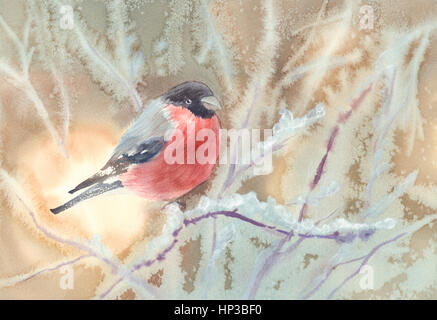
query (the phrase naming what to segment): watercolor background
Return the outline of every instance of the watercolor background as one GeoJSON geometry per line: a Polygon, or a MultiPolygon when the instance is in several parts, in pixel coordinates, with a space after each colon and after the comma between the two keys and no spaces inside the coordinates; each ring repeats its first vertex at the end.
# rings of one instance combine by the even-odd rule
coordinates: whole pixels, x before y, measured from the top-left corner
{"type": "Polygon", "coordinates": [[[437,299],[436,271],[437,167],[437,6],[435,1],[291,1],[224,0],[120,1],[0,1],[0,299],[128,299],[171,298],[352,299],[437,299]],[[304,220],[316,221],[333,213],[326,222],[329,227],[344,230],[332,239],[312,238],[301,240],[292,239],[281,246],[281,236],[236,219],[224,217],[209,218],[182,230],[175,241],[172,232],[182,225],[180,213],[165,214],[161,204],[129,195],[104,196],[85,202],[62,215],[54,216],[48,210],[69,199],[67,191],[103,165],[125,129],[151,98],[188,79],[206,82],[221,100],[225,109],[219,114],[224,128],[271,128],[280,121],[280,109],[287,109],[300,118],[320,103],[327,114],[294,135],[274,154],[273,171],[266,175],[242,174],[222,193],[230,169],[229,165],[219,166],[210,180],[184,197],[192,217],[210,212],[213,201],[204,200],[207,210],[198,207],[201,196],[211,200],[223,195],[221,206],[235,207],[242,216],[263,219],[263,224],[285,229],[278,217],[285,214],[297,219],[304,210],[304,220]],[[349,239],[338,219],[369,225],[369,235],[349,239]],[[139,262],[156,260],[133,274],[126,271],[139,262]],[[74,287],[66,288],[61,284],[73,269],[74,287]],[[313,184],[324,155],[325,161],[320,179],[313,188],[313,184]],[[373,288],[363,287],[363,277],[372,275],[373,288]],[[397,225],[387,228],[376,223],[391,218],[397,225]],[[73,20],[68,20],[68,7],[73,9],[73,20]],[[170,246],[163,259],[155,259],[170,246]],[[246,195],[236,200],[232,194],[246,195]]]}

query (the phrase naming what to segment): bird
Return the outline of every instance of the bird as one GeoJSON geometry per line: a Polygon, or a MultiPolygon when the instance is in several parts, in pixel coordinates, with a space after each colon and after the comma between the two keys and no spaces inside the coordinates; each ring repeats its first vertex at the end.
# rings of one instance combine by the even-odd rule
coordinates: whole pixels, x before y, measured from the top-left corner
{"type": "Polygon", "coordinates": [[[138,117],[123,134],[105,165],[96,173],[68,192],[74,194],[82,189],[80,194],[63,204],[50,210],[53,214],[58,214],[74,206],[83,201],[113,190],[122,188],[139,196],[150,200],[171,201],[179,198],[210,178],[218,158],[220,143],[219,139],[220,121],[216,113],[221,107],[219,101],[207,85],[198,81],[186,81],[170,89],[164,94],[150,101],[138,117]],[[199,161],[196,156],[193,162],[190,153],[194,150],[195,154],[199,151],[207,149],[213,161],[199,161]],[[213,136],[205,135],[205,139],[201,140],[189,136],[192,127],[195,134],[207,131],[213,136]],[[175,161],[174,156],[180,150],[183,154],[182,161],[175,161]]]}

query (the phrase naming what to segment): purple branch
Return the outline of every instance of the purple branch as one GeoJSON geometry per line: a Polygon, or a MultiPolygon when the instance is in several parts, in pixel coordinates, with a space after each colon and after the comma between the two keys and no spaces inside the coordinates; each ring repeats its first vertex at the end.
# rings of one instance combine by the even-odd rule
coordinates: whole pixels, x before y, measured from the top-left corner
{"type": "MultiPolygon", "coordinates": [[[[325,154],[319,164],[315,175],[310,187],[311,192],[317,185],[322,177],[329,152],[331,151],[339,130],[339,125],[345,123],[356,109],[360,106],[371,89],[373,84],[371,84],[366,89],[362,91],[358,98],[354,99],[351,105],[351,109],[347,113],[339,115],[336,125],[332,131],[327,145],[325,154]]],[[[248,298],[251,299],[255,298],[258,289],[264,277],[269,273],[280,257],[282,247],[291,239],[292,231],[284,237],[279,243],[272,254],[267,258],[263,266],[257,275],[256,280],[250,290],[248,298]]],[[[298,222],[302,221],[308,205],[307,205],[306,201],[301,208],[298,222]]],[[[290,252],[294,250],[302,241],[299,240],[290,252]]]]}
{"type": "Polygon", "coordinates": [[[317,286],[302,298],[306,300],[308,299],[318,291],[322,285],[326,282],[333,271],[338,267],[342,265],[349,264],[354,262],[359,261],[365,258],[367,256],[366,255],[346,261],[339,263],[329,268],[329,269],[325,274],[324,278],[316,285],[317,286]]]}
{"type": "MultiPolygon", "coordinates": [[[[342,113],[338,116],[337,123],[332,130],[327,144],[325,153],[322,158],[318,166],[313,180],[310,185],[310,192],[314,190],[317,186],[321,179],[325,171],[324,171],[329,154],[332,150],[340,129],[340,125],[345,123],[349,119],[352,114],[361,104],[365,98],[372,88],[372,84],[362,91],[358,98],[354,99],[348,112],[342,113]]],[[[300,211],[299,217],[298,221],[302,221],[306,212],[307,206],[305,202],[300,211]]]]}
{"type": "Polygon", "coordinates": [[[253,98],[252,103],[246,115],[246,117],[242,127],[242,129],[246,128],[249,122],[249,120],[254,108],[259,97],[259,81],[258,81],[255,88],[255,93],[253,98]]]}
{"type": "MultiPolygon", "coordinates": [[[[93,256],[99,259],[105,263],[110,267],[112,272],[118,274],[121,269],[119,265],[113,261],[95,251],[91,248],[79,242],[74,241],[60,237],[50,231],[44,227],[38,222],[34,213],[27,205],[21,197],[17,193],[16,196],[25,208],[32,220],[36,228],[41,232],[47,237],[60,243],[67,245],[72,246],[82,251],[87,252],[89,256],[93,256]]],[[[155,297],[157,296],[155,290],[146,283],[140,278],[136,277],[133,275],[128,274],[123,276],[123,278],[128,278],[132,282],[141,287],[147,291],[155,297]]]]}
{"type": "MultiPolygon", "coordinates": [[[[321,286],[325,283],[334,269],[340,265],[353,262],[360,260],[365,259],[365,260],[360,266],[356,273],[353,274],[346,278],[341,285],[332,291],[328,298],[331,298],[335,293],[338,290],[348,281],[353,278],[357,274],[370,258],[378,249],[384,245],[394,241],[406,234],[403,234],[393,239],[383,243],[373,249],[368,255],[335,265],[329,269],[325,274],[325,278],[311,291],[306,295],[304,296],[304,300],[309,298],[318,291],[321,286]]],[[[402,108],[402,107],[389,119],[388,123],[383,126],[379,126],[376,131],[377,135],[376,140],[373,151],[375,153],[378,149],[382,147],[382,142],[386,136],[388,131],[399,112],[402,108]]],[[[381,114],[384,113],[388,115],[389,108],[392,100],[394,83],[396,74],[396,69],[393,73],[391,84],[389,89],[385,88],[385,97],[382,107],[381,114]]],[[[375,172],[373,167],[372,173],[367,190],[367,194],[364,207],[368,208],[370,204],[370,196],[374,181],[377,176],[375,172]]],[[[339,120],[343,121],[347,120],[348,116],[343,118],[339,118],[339,120]]]]}
{"type": "Polygon", "coordinates": [[[358,275],[361,270],[363,266],[365,266],[372,256],[382,247],[397,240],[402,237],[406,235],[407,233],[405,232],[395,237],[380,244],[371,250],[371,251],[366,257],[360,265],[358,269],[350,275],[337,287],[333,290],[331,292],[328,296],[328,299],[331,299],[335,293],[343,287],[346,283],[357,275],[358,275]]]}
{"type": "MultiPolygon", "coordinates": [[[[276,228],[277,227],[270,226],[240,214],[235,210],[233,211],[220,211],[207,213],[203,215],[190,219],[185,219],[183,223],[186,227],[192,224],[195,224],[201,220],[222,215],[228,217],[238,219],[242,221],[264,229],[268,231],[273,231],[276,233],[284,235],[288,235],[291,237],[296,234],[292,231],[288,231],[276,228]]],[[[337,239],[341,236],[338,232],[334,232],[331,234],[325,234],[327,235],[319,234],[308,234],[298,233],[297,236],[303,238],[308,238],[331,239],[337,239]]]]}
{"type": "Polygon", "coordinates": [[[325,153],[317,168],[316,173],[312,182],[310,186],[311,191],[315,189],[315,188],[318,184],[324,172],[324,168],[326,164],[327,159],[329,152],[331,152],[335,140],[338,134],[339,130],[339,126],[337,124],[332,131],[326,149],[325,153]]]}
{"type": "MultiPolygon", "coordinates": [[[[174,231],[172,235],[173,239],[172,243],[161,252],[155,258],[136,263],[128,273],[132,273],[137,271],[144,267],[149,267],[155,263],[163,261],[168,253],[173,249],[178,241],[177,237],[183,229],[192,225],[195,225],[201,221],[207,219],[212,218],[214,219],[219,216],[224,216],[229,218],[233,218],[263,229],[267,231],[281,235],[286,235],[291,237],[295,235],[293,231],[292,232],[284,230],[262,223],[238,213],[236,209],[232,211],[219,211],[206,213],[197,217],[184,219],[183,226],[174,231]]],[[[314,238],[321,239],[338,240],[341,235],[337,232],[330,234],[306,234],[300,233],[296,235],[302,239],[314,238]]],[[[124,278],[120,278],[107,289],[100,297],[102,299],[106,297],[124,278]]],[[[335,211],[328,216],[329,218],[335,211]]]]}
{"type": "Polygon", "coordinates": [[[44,268],[30,275],[29,275],[22,279],[17,281],[14,285],[31,279],[39,275],[47,272],[54,271],[64,266],[73,264],[83,259],[84,258],[90,257],[92,255],[87,254],[75,258],[71,260],[63,262],[53,267],[48,268],[44,268]]]}
{"type": "Polygon", "coordinates": [[[215,217],[214,216],[213,223],[213,235],[212,244],[211,253],[212,251],[211,257],[212,257],[214,252],[216,248],[217,236],[217,225],[215,217]]]}
{"type": "MultiPolygon", "coordinates": [[[[293,251],[306,239],[312,237],[308,234],[304,235],[299,235],[300,237],[297,241],[292,244],[286,251],[282,252],[281,250],[284,245],[290,240],[293,234],[293,231],[289,231],[283,239],[282,238],[272,255],[266,259],[266,261],[256,277],[252,287],[249,292],[248,299],[254,299],[258,290],[262,280],[268,273],[271,269],[279,260],[293,251]]],[[[329,218],[338,210],[334,210],[333,212],[326,217],[321,219],[314,224],[317,225],[324,220],[329,218]]],[[[334,233],[332,239],[336,239],[339,235],[338,233],[334,233]]]]}
{"type": "MultiPolygon", "coordinates": [[[[280,251],[284,244],[291,238],[290,234],[289,232],[286,236],[282,238],[272,254],[265,260],[265,262],[256,276],[253,284],[250,290],[247,299],[254,299],[261,283],[263,279],[270,271],[273,266],[277,262],[281,255],[280,251]]],[[[299,239],[296,243],[299,244],[303,240],[299,239]]]]}
{"type": "MultiPolygon", "coordinates": [[[[298,240],[288,248],[280,253],[281,257],[284,257],[288,255],[293,251],[300,245],[302,241],[306,239],[305,237],[302,237],[298,240]]],[[[315,223],[315,226],[319,225],[322,222],[329,219],[331,217],[339,210],[337,209],[333,211],[330,214],[325,217],[322,218],[315,223]]]]}

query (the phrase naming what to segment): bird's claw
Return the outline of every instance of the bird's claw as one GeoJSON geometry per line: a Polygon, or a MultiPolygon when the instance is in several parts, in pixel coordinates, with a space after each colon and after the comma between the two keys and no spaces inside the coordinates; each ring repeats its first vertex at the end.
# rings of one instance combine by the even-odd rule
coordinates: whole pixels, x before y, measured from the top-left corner
{"type": "Polygon", "coordinates": [[[178,205],[179,209],[183,212],[186,210],[186,206],[185,202],[179,201],[181,200],[177,200],[175,201],[169,202],[162,207],[162,211],[165,211],[169,206],[178,205]]]}

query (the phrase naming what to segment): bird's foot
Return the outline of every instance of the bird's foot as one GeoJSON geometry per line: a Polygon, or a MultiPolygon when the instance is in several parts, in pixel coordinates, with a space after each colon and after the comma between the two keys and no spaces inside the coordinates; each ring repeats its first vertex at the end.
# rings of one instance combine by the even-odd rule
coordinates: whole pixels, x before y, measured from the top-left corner
{"type": "Polygon", "coordinates": [[[169,202],[162,207],[162,211],[164,211],[170,207],[171,206],[177,205],[182,212],[184,212],[186,210],[186,206],[185,202],[178,200],[170,202],[169,202]]]}

